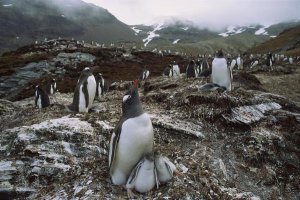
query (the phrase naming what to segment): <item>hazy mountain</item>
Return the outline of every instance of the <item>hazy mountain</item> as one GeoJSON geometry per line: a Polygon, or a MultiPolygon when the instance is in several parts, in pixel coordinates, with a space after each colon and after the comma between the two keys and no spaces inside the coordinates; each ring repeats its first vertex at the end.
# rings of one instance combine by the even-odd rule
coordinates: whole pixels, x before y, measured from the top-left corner
{"type": "Polygon", "coordinates": [[[284,53],[288,55],[299,55],[300,53],[300,25],[297,26],[289,29],[288,29],[279,34],[277,37],[267,41],[261,44],[259,44],[249,50],[249,52],[254,53],[266,53],[270,52],[279,53],[284,53]]]}
{"type": "Polygon", "coordinates": [[[208,29],[199,28],[188,22],[184,22],[176,21],[178,22],[156,24],[152,25],[135,25],[130,27],[135,31],[135,34],[143,40],[143,45],[147,48],[169,49],[179,51],[188,51],[192,53],[197,51],[208,52],[213,52],[215,49],[222,48],[229,51],[244,51],[258,44],[266,41],[279,35],[279,33],[289,28],[299,25],[300,22],[293,22],[281,23],[268,26],[259,25],[241,26],[230,26],[224,30],[218,31],[212,31],[208,29]]]}
{"type": "Polygon", "coordinates": [[[138,39],[134,34],[130,27],[120,21],[106,10],[91,4],[86,3],[80,0],[66,0],[62,1],[58,0],[0,0],[0,52],[13,49],[20,46],[34,42],[36,40],[40,40],[46,38],[56,38],[60,37],[69,38],[73,37],[78,40],[95,41],[106,43],[120,41],[133,41],[138,39]]]}

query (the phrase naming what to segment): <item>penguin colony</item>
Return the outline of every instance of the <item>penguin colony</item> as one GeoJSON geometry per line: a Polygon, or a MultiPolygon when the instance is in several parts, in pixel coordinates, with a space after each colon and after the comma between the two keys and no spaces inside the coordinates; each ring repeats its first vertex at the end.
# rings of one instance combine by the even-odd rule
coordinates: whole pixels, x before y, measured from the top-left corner
{"type": "MultiPolygon", "coordinates": [[[[166,157],[154,151],[154,133],[151,120],[148,114],[143,110],[138,91],[139,81],[143,81],[148,79],[150,72],[145,65],[140,75],[129,90],[123,97],[122,102],[122,114],[111,136],[109,150],[109,173],[113,184],[118,185],[125,185],[129,199],[134,197],[133,189],[138,192],[145,193],[160,185],[168,182],[175,176],[181,174],[173,163],[166,157]]],[[[211,56],[201,56],[196,60],[191,60],[186,68],[186,78],[206,77],[211,76],[211,82],[203,85],[200,90],[213,90],[232,91],[232,71],[236,65],[239,70],[244,70],[244,60],[240,53],[235,57],[231,58],[231,55],[227,55],[227,61],[222,50],[218,50],[210,63],[211,56]]],[[[93,71],[87,67],[82,71],[75,88],[72,105],[67,106],[68,110],[78,112],[88,112],[92,107],[95,97],[101,98],[107,90],[107,83],[100,72],[94,78],[93,71]]],[[[57,90],[56,80],[52,77],[49,82],[44,88],[38,85],[35,88],[35,106],[40,109],[50,106],[49,95],[54,95],[57,90]]],[[[179,65],[174,61],[164,69],[162,76],[170,78],[181,77],[179,65]]],[[[266,66],[272,68],[275,61],[282,60],[293,64],[293,57],[288,58],[270,53],[263,56],[266,66]]],[[[249,57],[251,61],[249,68],[253,68],[257,66],[259,62],[258,58],[251,55],[249,57]]]]}

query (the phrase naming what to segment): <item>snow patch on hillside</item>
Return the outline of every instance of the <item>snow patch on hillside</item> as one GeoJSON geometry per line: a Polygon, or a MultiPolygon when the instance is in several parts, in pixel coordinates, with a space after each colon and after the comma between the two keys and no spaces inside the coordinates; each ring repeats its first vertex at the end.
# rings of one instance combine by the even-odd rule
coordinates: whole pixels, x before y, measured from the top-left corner
{"type": "Polygon", "coordinates": [[[14,5],[12,4],[5,4],[1,6],[5,7],[10,7],[14,5]]]}
{"type": "Polygon", "coordinates": [[[172,44],[177,44],[180,39],[175,39],[177,40],[174,40],[172,44]]]}
{"type": "Polygon", "coordinates": [[[135,35],[138,35],[140,31],[141,33],[142,30],[136,28],[138,27],[131,27],[131,28],[135,33],[135,35]]]}
{"type": "Polygon", "coordinates": [[[153,39],[153,38],[161,36],[160,35],[155,33],[155,32],[160,30],[164,28],[165,28],[163,23],[161,23],[157,25],[156,26],[153,31],[149,31],[148,33],[148,37],[144,39],[143,40],[145,48],[153,39]]]}
{"type": "Polygon", "coordinates": [[[266,28],[270,27],[268,26],[264,26],[260,28],[255,32],[255,35],[268,35],[268,31],[267,33],[266,28]]]}
{"type": "Polygon", "coordinates": [[[246,29],[244,28],[232,26],[229,26],[227,29],[227,31],[223,33],[217,34],[223,37],[227,37],[233,35],[239,34],[245,31],[246,29]]]}
{"type": "Polygon", "coordinates": [[[190,28],[188,27],[185,27],[181,28],[182,30],[186,31],[190,28]]]}

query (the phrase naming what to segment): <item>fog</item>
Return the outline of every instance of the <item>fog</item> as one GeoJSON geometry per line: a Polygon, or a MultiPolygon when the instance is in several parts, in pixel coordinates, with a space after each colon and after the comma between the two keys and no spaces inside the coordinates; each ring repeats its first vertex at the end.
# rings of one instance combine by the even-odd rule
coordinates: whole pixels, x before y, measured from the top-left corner
{"type": "Polygon", "coordinates": [[[214,29],[221,29],[229,25],[248,25],[257,24],[268,25],[280,22],[295,20],[300,20],[300,0],[83,0],[85,1],[102,7],[108,10],[120,20],[125,23],[130,25],[139,24],[149,24],[158,23],[170,17],[177,19],[189,21],[198,27],[214,29]]]}

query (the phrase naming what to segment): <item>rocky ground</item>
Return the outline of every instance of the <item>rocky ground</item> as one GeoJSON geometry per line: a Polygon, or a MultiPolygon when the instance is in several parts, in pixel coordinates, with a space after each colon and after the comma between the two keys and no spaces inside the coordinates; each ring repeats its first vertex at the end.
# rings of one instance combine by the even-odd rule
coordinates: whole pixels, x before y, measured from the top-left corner
{"type": "MultiPolygon", "coordinates": [[[[186,80],[184,76],[172,79],[155,76],[142,83],[139,92],[144,109],[150,114],[155,131],[155,149],[172,160],[183,174],[181,177],[175,177],[171,182],[145,194],[137,194],[137,199],[300,199],[300,187],[300,110],[297,90],[287,98],[278,94],[285,94],[270,89],[273,81],[288,74],[289,78],[284,78],[280,80],[299,80],[299,65],[276,66],[272,72],[260,67],[251,71],[235,71],[234,76],[234,90],[230,92],[202,92],[198,90],[207,80],[199,78],[186,80]],[[264,77],[271,77],[268,81],[264,77]]],[[[34,98],[30,97],[13,102],[5,99],[0,99],[0,199],[127,199],[127,193],[122,187],[111,185],[108,169],[108,150],[110,135],[121,114],[121,99],[130,85],[130,81],[117,82],[116,87],[94,102],[94,106],[91,112],[85,114],[67,113],[61,105],[68,105],[72,100],[73,92],[58,93],[51,97],[51,101],[54,105],[40,111],[34,108],[34,98]]],[[[292,90],[292,86],[286,90],[292,90]]]]}

